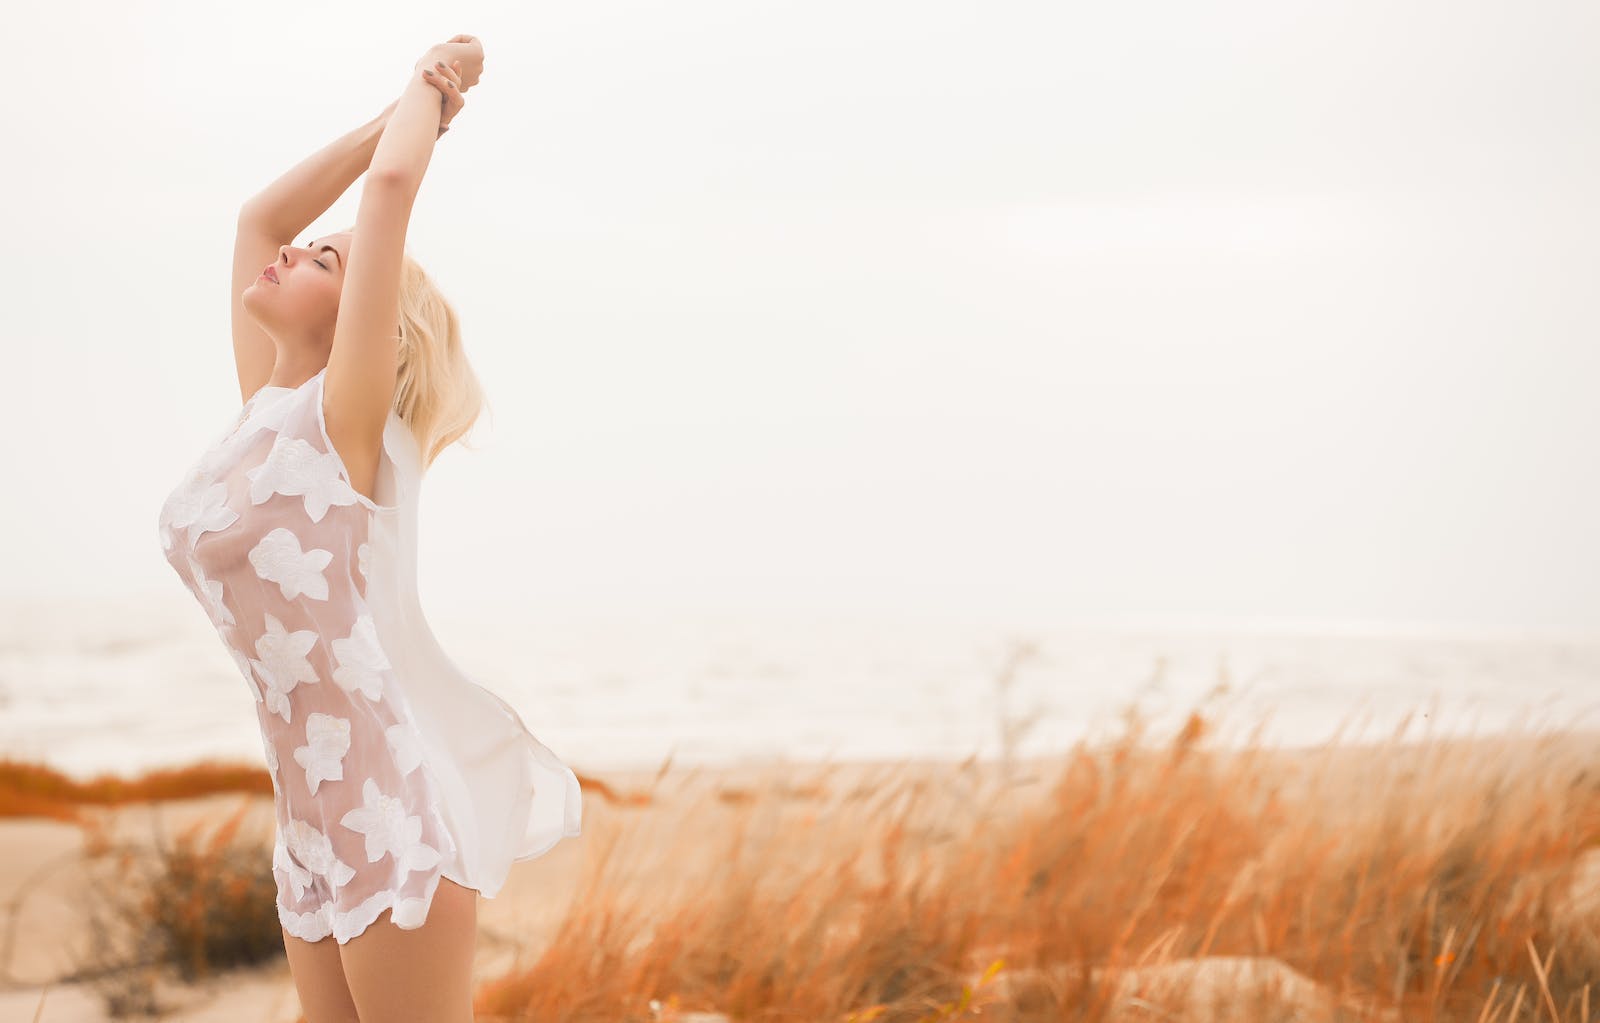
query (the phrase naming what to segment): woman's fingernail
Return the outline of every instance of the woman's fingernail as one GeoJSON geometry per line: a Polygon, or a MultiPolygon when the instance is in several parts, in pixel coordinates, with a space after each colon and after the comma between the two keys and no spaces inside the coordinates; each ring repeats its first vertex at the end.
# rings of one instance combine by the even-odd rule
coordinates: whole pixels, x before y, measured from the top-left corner
{"type": "Polygon", "coordinates": [[[424,69],[424,75],[429,75],[430,77],[433,73],[432,69],[424,69]]]}

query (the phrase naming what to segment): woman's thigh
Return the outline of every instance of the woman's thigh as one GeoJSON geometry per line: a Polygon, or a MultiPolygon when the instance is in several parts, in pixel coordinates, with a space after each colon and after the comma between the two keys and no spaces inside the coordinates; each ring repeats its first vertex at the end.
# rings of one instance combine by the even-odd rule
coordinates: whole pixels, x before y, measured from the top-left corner
{"type": "Polygon", "coordinates": [[[471,973],[475,947],[477,891],[441,877],[423,926],[407,930],[395,926],[386,908],[364,931],[341,946],[340,956],[351,996],[363,1020],[387,1023],[472,1023],[472,992],[471,973]]]}
{"type": "Polygon", "coordinates": [[[292,976],[307,1023],[359,1023],[357,1009],[347,985],[338,944],[331,935],[316,942],[309,942],[291,935],[283,929],[284,944],[292,976]]]}

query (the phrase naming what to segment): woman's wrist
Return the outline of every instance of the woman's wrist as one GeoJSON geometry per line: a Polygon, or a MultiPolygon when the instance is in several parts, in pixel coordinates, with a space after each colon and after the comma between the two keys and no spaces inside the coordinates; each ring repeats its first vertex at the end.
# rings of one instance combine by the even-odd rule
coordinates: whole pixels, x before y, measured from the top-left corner
{"type": "Polygon", "coordinates": [[[441,61],[446,65],[454,65],[458,60],[461,64],[462,79],[460,91],[464,93],[473,85],[477,83],[482,67],[481,47],[477,43],[463,42],[446,42],[433,45],[414,65],[413,73],[419,73],[426,67],[433,67],[436,61],[441,61]]]}
{"type": "Polygon", "coordinates": [[[463,59],[465,52],[469,49],[469,44],[451,43],[440,43],[430,47],[417,61],[413,69],[420,72],[425,67],[432,66],[435,61],[444,61],[447,65],[458,59],[463,59]]]}

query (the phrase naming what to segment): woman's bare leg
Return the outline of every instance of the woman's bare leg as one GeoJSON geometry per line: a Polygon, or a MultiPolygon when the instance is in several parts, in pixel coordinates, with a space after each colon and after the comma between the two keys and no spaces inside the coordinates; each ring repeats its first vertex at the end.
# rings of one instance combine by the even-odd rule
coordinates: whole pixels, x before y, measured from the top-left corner
{"type": "Polygon", "coordinates": [[[360,1023],[356,1006],[346,982],[338,944],[331,935],[317,942],[309,942],[291,935],[283,929],[284,944],[292,976],[307,1023],[360,1023]]]}
{"type": "Polygon", "coordinates": [[[475,948],[478,892],[441,877],[423,926],[408,930],[395,926],[387,908],[364,931],[341,946],[340,956],[349,990],[362,1019],[374,1023],[473,1023],[471,972],[475,948]]]}

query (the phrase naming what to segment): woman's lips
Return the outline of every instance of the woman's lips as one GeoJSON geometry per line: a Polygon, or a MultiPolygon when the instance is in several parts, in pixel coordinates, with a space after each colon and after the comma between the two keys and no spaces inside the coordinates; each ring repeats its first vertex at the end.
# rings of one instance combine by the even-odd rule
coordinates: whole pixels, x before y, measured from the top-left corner
{"type": "Polygon", "coordinates": [[[274,283],[279,283],[274,266],[269,264],[264,270],[260,276],[264,277],[270,280],[274,283]]]}

